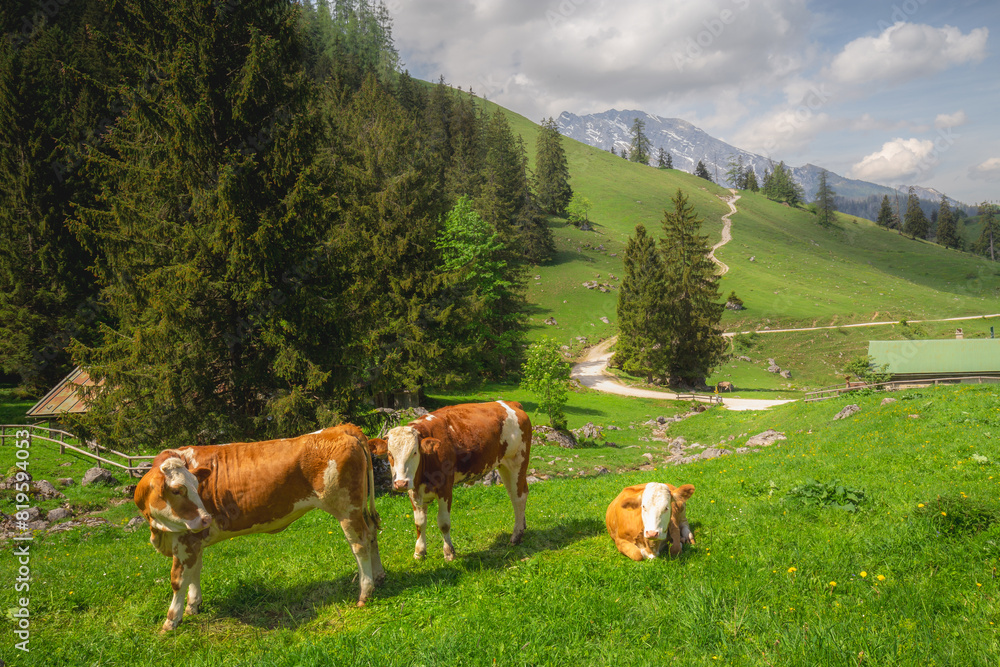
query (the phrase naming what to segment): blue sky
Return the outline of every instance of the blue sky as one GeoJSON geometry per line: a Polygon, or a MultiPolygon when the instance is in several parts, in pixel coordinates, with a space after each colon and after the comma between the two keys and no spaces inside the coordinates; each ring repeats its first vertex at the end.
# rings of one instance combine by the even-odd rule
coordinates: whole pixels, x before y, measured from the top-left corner
{"type": "Polygon", "coordinates": [[[580,114],[635,107],[660,116],[683,118],[731,144],[796,165],[812,163],[849,177],[891,185],[913,184],[935,188],[966,203],[1000,199],[1000,17],[999,0],[799,1],[795,0],[386,0],[402,62],[414,76],[432,81],[443,75],[450,84],[472,90],[536,121],[566,111],[580,114]]]}

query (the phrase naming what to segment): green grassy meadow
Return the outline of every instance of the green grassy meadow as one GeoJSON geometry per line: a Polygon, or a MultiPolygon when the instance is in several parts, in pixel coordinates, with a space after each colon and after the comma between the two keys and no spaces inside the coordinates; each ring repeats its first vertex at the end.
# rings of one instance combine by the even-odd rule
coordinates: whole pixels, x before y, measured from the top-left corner
{"type": "MultiPolygon", "coordinates": [[[[513,516],[504,490],[494,486],[457,489],[452,518],[457,561],[443,561],[439,534],[431,528],[427,560],[415,562],[409,501],[391,494],[377,499],[384,526],[379,540],[388,578],[365,609],[353,607],[358,592],[355,567],[342,533],[331,517],[313,512],[280,534],[241,537],[206,550],[203,611],[166,637],[157,634],[169,600],[169,562],[150,547],[147,532],[106,527],[38,537],[32,546],[31,653],[14,656],[10,638],[0,651],[10,665],[137,665],[179,662],[196,665],[663,665],[988,665],[1000,654],[1000,386],[986,385],[899,392],[890,406],[876,393],[814,404],[795,403],[757,414],[712,409],[670,427],[667,435],[734,448],[767,427],[785,432],[788,439],[755,454],[731,455],[678,467],[660,467],[659,443],[639,440],[640,426],[630,430],[632,440],[650,448],[656,470],[553,479],[532,485],[524,544],[508,545],[513,516]],[[634,563],[617,553],[602,524],[606,506],[622,487],[645,481],[692,483],[698,488],[687,509],[697,542],[677,558],[634,563]],[[854,507],[821,506],[795,490],[836,484],[863,495],[854,507]],[[845,421],[831,419],[850,400],[862,411],[845,421]]],[[[669,406],[618,407],[598,397],[570,418],[626,427],[669,406]]],[[[614,453],[602,445],[576,451],[536,445],[531,465],[555,454],[614,453]]],[[[9,542],[0,550],[0,577],[11,582],[16,566],[9,542]]],[[[517,398],[508,389],[496,388],[486,394],[517,398]]]]}

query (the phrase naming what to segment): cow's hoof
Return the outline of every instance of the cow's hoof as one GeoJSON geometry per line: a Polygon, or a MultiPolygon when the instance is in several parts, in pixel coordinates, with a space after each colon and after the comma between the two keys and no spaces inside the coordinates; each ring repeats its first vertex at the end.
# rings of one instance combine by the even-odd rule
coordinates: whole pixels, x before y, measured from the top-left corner
{"type": "Polygon", "coordinates": [[[193,606],[191,605],[186,605],[184,613],[186,615],[194,615],[199,613],[200,605],[193,606]]]}
{"type": "Polygon", "coordinates": [[[365,607],[365,601],[363,600],[359,600],[356,606],[360,608],[363,607],[365,607]]]}
{"type": "Polygon", "coordinates": [[[423,560],[426,552],[414,552],[413,556],[415,560],[423,560]]]}
{"type": "Polygon", "coordinates": [[[176,626],[172,624],[168,621],[163,624],[159,632],[160,636],[166,634],[170,632],[176,628],[176,626]]]}
{"type": "Polygon", "coordinates": [[[445,551],[444,554],[444,558],[447,562],[451,562],[454,561],[455,556],[454,551],[445,551]]]}
{"type": "Polygon", "coordinates": [[[375,584],[379,584],[383,583],[386,577],[386,573],[383,571],[374,575],[373,579],[374,579],[375,584]]]}
{"type": "Polygon", "coordinates": [[[523,532],[519,533],[512,534],[510,542],[513,546],[514,545],[520,544],[523,538],[523,532]]]}

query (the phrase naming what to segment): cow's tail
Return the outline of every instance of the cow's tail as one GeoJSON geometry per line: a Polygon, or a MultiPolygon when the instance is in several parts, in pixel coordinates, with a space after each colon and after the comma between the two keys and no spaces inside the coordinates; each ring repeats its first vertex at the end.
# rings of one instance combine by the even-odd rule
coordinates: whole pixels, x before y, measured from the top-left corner
{"type": "Polygon", "coordinates": [[[366,522],[370,524],[373,531],[378,532],[381,528],[379,516],[375,506],[375,491],[374,472],[373,457],[367,444],[362,442],[367,464],[368,502],[363,512],[366,522]]]}

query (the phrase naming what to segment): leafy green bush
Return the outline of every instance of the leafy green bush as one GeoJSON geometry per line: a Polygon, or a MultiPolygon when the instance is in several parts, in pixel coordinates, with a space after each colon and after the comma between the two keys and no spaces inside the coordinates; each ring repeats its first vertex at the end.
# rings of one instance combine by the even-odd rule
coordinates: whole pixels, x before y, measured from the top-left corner
{"type": "Polygon", "coordinates": [[[794,487],[785,495],[794,504],[819,508],[832,507],[849,512],[856,512],[861,503],[865,500],[866,495],[864,490],[848,487],[841,484],[839,480],[835,480],[831,483],[819,482],[810,478],[804,484],[794,487]]]}
{"type": "Polygon", "coordinates": [[[551,426],[557,429],[566,429],[567,421],[563,408],[568,400],[570,368],[562,359],[559,343],[552,339],[544,338],[529,347],[523,370],[522,388],[535,394],[538,399],[539,408],[548,414],[551,426]]]}
{"type": "Polygon", "coordinates": [[[852,375],[865,382],[871,384],[875,384],[887,382],[891,381],[891,375],[888,371],[888,364],[877,366],[873,357],[866,355],[862,355],[857,357],[846,365],[844,368],[845,373],[852,375]]]}
{"type": "Polygon", "coordinates": [[[739,334],[733,337],[733,344],[736,351],[743,353],[751,351],[760,341],[760,336],[756,331],[744,334],[739,334]]]}

